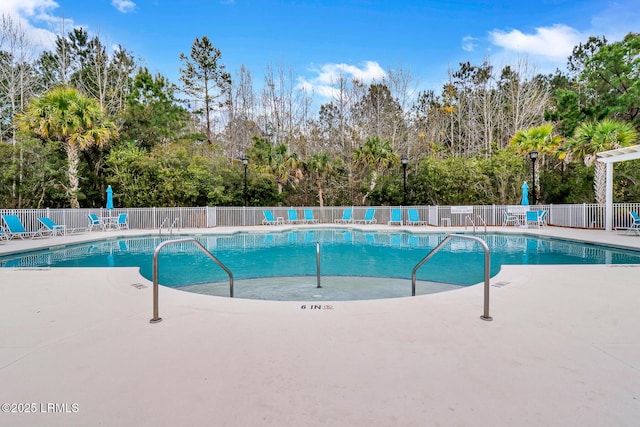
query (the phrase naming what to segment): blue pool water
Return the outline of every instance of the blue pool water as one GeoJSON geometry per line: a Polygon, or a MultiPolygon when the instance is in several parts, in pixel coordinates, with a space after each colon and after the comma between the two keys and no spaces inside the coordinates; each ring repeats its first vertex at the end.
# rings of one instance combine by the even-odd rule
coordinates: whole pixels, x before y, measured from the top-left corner
{"type": "MultiPolygon", "coordinates": [[[[422,234],[360,231],[344,229],[302,229],[283,232],[261,233],[242,232],[230,235],[200,235],[194,236],[232,271],[236,282],[259,278],[290,277],[308,277],[313,284],[316,276],[316,241],[321,245],[321,277],[354,277],[405,279],[410,280],[413,267],[434,247],[445,238],[446,234],[422,234]]],[[[562,240],[510,234],[478,234],[491,249],[491,277],[504,265],[571,264],[640,264],[640,252],[584,244],[562,240]]],[[[146,236],[121,238],[51,249],[12,256],[0,257],[0,267],[138,267],[145,278],[152,280],[152,254],[158,244],[171,238],[165,236],[146,236]]],[[[477,242],[454,238],[418,271],[417,280],[466,286],[483,281],[484,253],[477,242]]],[[[191,242],[164,247],[159,258],[159,283],[172,287],[217,282],[228,283],[228,276],[191,242]]],[[[221,295],[228,295],[228,287],[221,286],[221,295]]],[[[175,235],[172,239],[188,237],[175,235]]],[[[411,292],[407,286],[404,292],[411,292]]]]}

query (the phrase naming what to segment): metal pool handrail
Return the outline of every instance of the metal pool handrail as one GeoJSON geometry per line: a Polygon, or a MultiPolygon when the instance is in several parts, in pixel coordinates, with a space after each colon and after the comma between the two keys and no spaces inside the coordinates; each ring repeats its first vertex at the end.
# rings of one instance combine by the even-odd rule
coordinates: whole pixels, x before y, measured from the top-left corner
{"type": "Polygon", "coordinates": [[[153,317],[150,321],[150,323],[157,323],[163,320],[159,317],[158,288],[158,257],[160,251],[164,246],[181,243],[192,242],[203,252],[219,266],[229,275],[230,291],[230,297],[233,297],[233,273],[197,240],[194,238],[186,238],[184,239],[170,240],[162,242],[155,248],[153,256],[153,317]]]}
{"type": "MultiPolygon", "coordinates": [[[[475,235],[476,231],[476,224],[475,222],[470,215],[467,215],[465,219],[465,230],[466,230],[468,222],[472,222],[471,223],[473,227],[473,232],[475,235]]],[[[479,215],[476,215],[477,219],[483,224],[484,224],[484,231],[486,234],[487,230],[487,225],[483,218],[479,215]]]]}
{"type": "Polygon", "coordinates": [[[169,221],[169,217],[165,217],[161,223],[159,227],[159,234],[161,234],[163,226],[169,221]]]}
{"type": "MultiPolygon", "coordinates": [[[[487,225],[485,221],[482,217],[483,216],[477,215],[477,219],[484,225],[484,232],[486,235],[487,231],[487,225]]],[[[475,225],[474,227],[474,234],[475,232],[475,225]]]]}
{"type": "Polygon", "coordinates": [[[485,253],[484,272],[484,313],[479,317],[483,320],[488,321],[494,320],[489,314],[490,266],[490,253],[489,248],[483,240],[477,237],[457,234],[449,234],[417,264],[412,271],[412,296],[415,296],[416,292],[416,274],[417,270],[446,244],[451,238],[458,238],[476,241],[483,247],[485,253]]]}
{"type": "Polygon", "coordinates": [[[317,284],[316,288],[322,288],[321,283],[320,261],[320,243],[316,241],[316,257],[317,277],[317,284]]]}
{"type": "Polygon", "coordinates": [[[180,224],[180,218],[178,218],[176,217],[172,223],[169,228],[170,234],[171,236],[172,234],[174,226],[175,228],[176,223],[180,224]]]}

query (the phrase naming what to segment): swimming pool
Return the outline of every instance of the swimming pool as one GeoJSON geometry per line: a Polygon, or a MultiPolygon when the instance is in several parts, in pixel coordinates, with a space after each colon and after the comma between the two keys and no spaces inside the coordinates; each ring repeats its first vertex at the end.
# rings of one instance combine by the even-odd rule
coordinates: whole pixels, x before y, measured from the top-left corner
{"type": "MultiPolygon", "coordinates": [[[[413,267],[447,235],[441,233],[375,232],[342,229],[301,229],[268,233],[245,232],[223,235],[199,235],[195,237],[233,272],[235,281],[235,296],[243,298],[301,300],[335,300],[385,298],[411,295],[410,277],[413,267]],[[320,242],[322,289],[316,289],[316,242],[320,242]]],[[[571,264],[640,264],[640,252],[532,236],[494,233],[477,235],[487,243],[491,251],[491,276],[496,275],[502,265],[571,264]]],[[[152,257],[154,248],[169,236],[151,236],[122,238],[56,248],[12,256],[0,257],[0,267],[138,267],[145,278],[152,280],[152,257]]],[[[164,247],[159,258],[159,283],[166,286],[223,296],[229,296],[228,276],[190,242],[164,247]]],[[[465,240],[452,240],[418,272],[418,295],[483,282],[483,252],[476,242],[465,240]]]]}

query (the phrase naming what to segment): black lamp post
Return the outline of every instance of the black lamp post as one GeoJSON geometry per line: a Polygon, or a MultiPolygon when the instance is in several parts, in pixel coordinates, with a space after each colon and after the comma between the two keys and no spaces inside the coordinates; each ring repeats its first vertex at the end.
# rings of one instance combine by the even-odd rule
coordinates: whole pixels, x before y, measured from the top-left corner
{"type": "Polygon", "coordinates": [[[403,169],[403,204],[405,207],[407,203],[407,199],[406,176],[406,172],[408,160],[406,156],[404,155],[401,157],[401,161],[403,169]]]}
{"type": "Polygon", "coordinates": [[[538,156],[538,152],[535,150],[533,150],[529,153],[532,164],[532,185],[531,189],[532,193],[532,205],[536,205],[537,203],[536,195],[535,176],[535,168],[536,160],[538,156]]]}
{"type": "Polygon", "coordinates": [[[248,160],[247,158],[243,156],[241,160],[244,166],[244,188],[243,193],[244,205],[246,208],[247,204],[247,170],[248,160]]]}

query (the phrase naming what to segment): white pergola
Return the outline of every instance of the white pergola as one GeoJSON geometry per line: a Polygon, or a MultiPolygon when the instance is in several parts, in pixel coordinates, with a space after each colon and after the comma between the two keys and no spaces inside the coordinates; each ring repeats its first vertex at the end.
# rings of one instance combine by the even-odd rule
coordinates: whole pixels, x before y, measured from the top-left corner
{"type": "Polygon", "coordinates": [[[617,162],[625,161],[629,160],[640,159],[640,145],[636,145],[634,146],[626,147],[597,153],[597,161],[601,162],[606,164],[606,200],[605,217],[606,231],[612,231],[613,217],[613,164],[617,162]]]}

